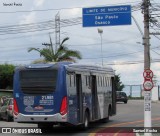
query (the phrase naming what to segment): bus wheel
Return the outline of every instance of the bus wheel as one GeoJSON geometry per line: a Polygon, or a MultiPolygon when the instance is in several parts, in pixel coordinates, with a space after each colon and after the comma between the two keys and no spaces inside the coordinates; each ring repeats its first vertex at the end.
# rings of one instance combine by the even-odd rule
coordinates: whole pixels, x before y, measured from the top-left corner
{"type": "Polygon", "coordinates": [[[89,125],[89,116],[88,112],[85,112],[84,121],[83,126],[82,124],[82,129],[88,129],[89,125]]]}

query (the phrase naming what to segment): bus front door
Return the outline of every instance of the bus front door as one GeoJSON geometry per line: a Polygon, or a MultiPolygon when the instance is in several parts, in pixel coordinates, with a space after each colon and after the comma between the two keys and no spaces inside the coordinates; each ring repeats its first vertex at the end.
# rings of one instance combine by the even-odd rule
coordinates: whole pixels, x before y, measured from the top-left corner
{"type": "Polygon", "coordinates": [[[82,123],[83,121],[83,100],[82,96],[83,98],[82,93],[82,82],[81,75],[80,74],[76,74],[76,85],[77,89],[76,87],[77,91],[77,113],[78,117],[77,115],[79,123],[82,123]]]}

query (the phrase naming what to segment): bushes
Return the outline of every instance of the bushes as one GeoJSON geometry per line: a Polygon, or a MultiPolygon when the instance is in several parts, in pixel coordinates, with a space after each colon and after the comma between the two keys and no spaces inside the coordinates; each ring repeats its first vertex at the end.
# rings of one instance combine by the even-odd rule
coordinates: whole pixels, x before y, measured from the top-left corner
{"type": "Polygon", "coordinates": [[[12,89],[13,87],[13,77],[15,66],[11,64],[1,64],[0,67],[0,89],[12,89]]]}
{"type": "Polygon", "coordinates": [[[143,97],[130,97],[129,95],[128,99],[133,100],[143,100],[145,98],[143,97]]]}

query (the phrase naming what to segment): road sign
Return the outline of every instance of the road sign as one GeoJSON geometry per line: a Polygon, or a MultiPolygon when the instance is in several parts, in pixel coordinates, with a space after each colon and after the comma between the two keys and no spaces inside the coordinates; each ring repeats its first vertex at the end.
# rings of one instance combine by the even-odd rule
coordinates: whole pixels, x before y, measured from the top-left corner
{"type": "Polygon", "coordinates": [[[152,89],[154,85],[152,81],[153,80],[146,80],[145,82],[144,80],[143,86],[145,91],[151,91],[151,89],[152,89]]]}
{"type": "Polygon", "coordinates": [[[101,7],[85,8],[83,8],[83,27],[87,27],[102,26],[107,26],[124,25],[131,25],[131,6],[129,5],[122,5],[120,6],[115,6],[101,7]]]}
{"type": "Polygon", "coordinates": [[[150,69],[146,69],[143,73],[143,77],[146,79],[152,79],[153,77],[153,73],[150,69]]]}

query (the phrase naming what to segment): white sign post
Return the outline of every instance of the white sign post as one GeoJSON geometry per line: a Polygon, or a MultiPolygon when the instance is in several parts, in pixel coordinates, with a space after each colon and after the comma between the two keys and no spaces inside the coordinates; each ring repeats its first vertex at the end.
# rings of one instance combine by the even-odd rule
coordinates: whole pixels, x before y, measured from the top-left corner
{"type": "MultiPolygon", "coordinates": [[[[146,128],[150,128],[152,127],[151,120],[151,91],[154,85],[152,80],[153,76],[153,72],[151,70],[147,69],[146,69],[143,74],[144,78],[144,81],[143,86],[145,91],[144,94],[144,127],[146,128]]],[[[145,133],[145,136],[152,136],[152,134],[150,133],[145,133]]]]}
{"type": "MultiPolygon", "coordinates": [[[[151,120],[151,91],[145,91],[144,96],[144,127],[147,128],[151,128],[152,127],[151,120]]],[[[145,136],[152,136],[152,134],[150,133],[145,133],[145,136]]]]}

